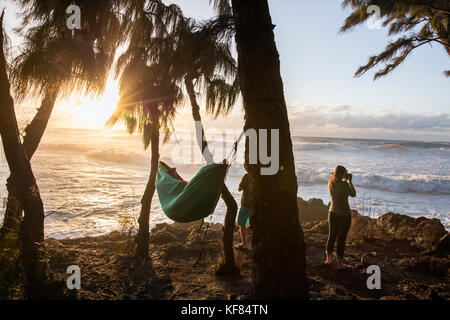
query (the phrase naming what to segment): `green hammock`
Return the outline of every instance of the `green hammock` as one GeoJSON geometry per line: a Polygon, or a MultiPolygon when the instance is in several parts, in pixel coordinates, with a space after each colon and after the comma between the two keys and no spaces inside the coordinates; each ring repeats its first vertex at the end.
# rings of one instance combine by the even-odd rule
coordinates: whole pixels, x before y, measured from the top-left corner
{"type": "Polygon", "coordinates": [[[160,162],[158,169],[156,183],[156,187],[161,206],[167,217],[176,222],[185,223],[203,219],[213,213],[218,202],[228,168],[228,164],[212,164],[201,168],[189,183],[183,180],[177,175],[173,169],[160,162]]]}

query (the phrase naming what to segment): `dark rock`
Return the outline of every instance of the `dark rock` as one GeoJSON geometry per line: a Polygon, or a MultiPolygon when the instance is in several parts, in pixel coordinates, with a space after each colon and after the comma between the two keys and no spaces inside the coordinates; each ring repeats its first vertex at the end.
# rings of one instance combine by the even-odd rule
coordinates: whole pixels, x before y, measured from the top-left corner
{"type": "MultiPolygon", "coordinates": [[[[376,219],[361,215],[356,211],[352,210],[352,223],[347,239],[351,242],[358,242],[372,239],[393,240],[409,240],[413,245],[425,250],[429,250],[435,246],[441,252],[449,252],[450,242],[450,237],[439,219],[431,219],[423,217],[415,218],[405,215],[397,214],[389,212],[376,219]]],[[[306,201],[298,197],[299,219],[302,227],[305,231],[315,233],[328,233],[328,227],[327,222],[329,205],[327,206],[319,199],[311,199],[306,201]]]]}
{"type": "Polygon", "coordinates": [[[302,226],[303,230],[309,233],[320,234],[328,234],[328,221],[315,221],[313,222],[308,222],[306,223],[302,226]]]}
{"type": "Polygon", "coordinates": [[[327,220],[328,216],[328,206],[325,206],[321,199],[311,199],[307,201],[300,198],[297,199],[298,204],[299,216],[299,220],[302,224],[306,222],[327,220]]]}
{"type": "Polygon", "coordinates": [[[441,250],[447,253],[450,253],[450,233],[447,233],[446,235],[441,238],[438,244],[436,249],[439,250],[441,250]]]}
{"type": "Polygon", "coordinates": [[[390,212],[383,215],[377,219],[372,219],[366,216],[361,215],[354,210],[352,213],[352,225],[349,232],[348,239],[351,240],[377,239],[390,240],[406,240],[411,241],[413,245],[423,249],[429,249],[434,244],[438,242],[440,238],[447,234],[447,232],[439,219],[430,219],[422,217],[418,218],[414,218],[404,215],[397,214],[390,212]]]}
{"type": "Polygon", "coordinates": [[[174,234],[168,231],[164,230],[163,230],[159,232],[153,232],[151,236],[151,241],[154,243],[158,244],[162,244],[174,242],[178,242],[179,241],[178,237],[174,234]]]}
{"type": "Polygon", "coordinates": [[[432,249],[429,253],[433,253],[437,254],[444,255],[444,256],[450,254],[450,233],[448,233],[442,237],[439,241],[432,249]]]}
{"type": "Polygon", "coordinates": [[[406,270],[428,275],[435,276],[439,276],[444,277],[448,275],[448,271],[450,267],[450,263],[449,259],[440,259],[435,257],[429,256],[424,257],[420,257],[406,258],[399,261],[398,264],[400,267],[406,270]]]}
{"type": "Polygon", "coordinates": [[[390,296],[381,296],[383,297],[379,298],[379,300],[404,300],[406,299],[402,297],[390,296]]]}
{"type": "Polygon", "coordinates": [[[403,297],[408,300],[418,300],[421,298],[417,296],[411,292],[407,292],[405,293],[404,293],[403,297]]]}
{"type": "Polygon", "coordinates": [[[438,293],[434,290],[431,288],[429,288],[426,292],[426,299],[433,300],[442,300],[442,296],[441,298],[438,293]]]}
{"type": "Polygon", "coordinates": [[[182,229],[199,228],[200,226],[203,222],[202,220],[198,220],[191,222],[187,223],[183,223],[175,222],[173,224],[174,227],[182,229]]]}
{"type": "Polygon", "coordinates": [[[377,256],[376,252],[372,252],[370,253],[366,253],[361,256],[361,264],[365,265],[366,266],[370,265],[374,265],[378,264],[380,259],[377,256]]]}

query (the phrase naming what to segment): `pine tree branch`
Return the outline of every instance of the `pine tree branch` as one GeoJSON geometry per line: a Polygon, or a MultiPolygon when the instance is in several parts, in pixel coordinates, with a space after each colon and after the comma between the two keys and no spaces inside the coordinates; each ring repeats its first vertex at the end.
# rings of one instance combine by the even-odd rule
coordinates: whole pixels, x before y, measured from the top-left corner
{"type": "Polygon", "coordinates": [[[376,56],[371,57],[366,65],[360,67],[355,73],[355,77],[360,77],[368,71],[372,69],[379,64],[386,61],[393,61],[392,63],[388,63],[382,70],[377,72],[374,76],[374,80],[375,80],[390,73],[408,57],[412,51],[426,44],[433,42],[437,42],[441,41],[438,38],[422,39],[418,37],[413,37],[406,39],[400,39],[395,42],[390,44],[383,52],[376,56]],[[404,48],[401,55],[393,59],[394,54],[403,48],[404,48]],[[416,44],[413,42],[420,42],[416,44]]]}
{"type": "MultiPolygon", "coordinates": [[[[435,6],[435,5],[421,1],[411,1],[407,0],[409,1],[401,1],[405,4],[416,5],[423,6],[435,11],[447,14],[450,14],[450,10],[448,9],[440,8],[435,6]]],[[[399,1],[397,1],[389,0],[390,2],[394,2],[395,3],[399,1]]]]}

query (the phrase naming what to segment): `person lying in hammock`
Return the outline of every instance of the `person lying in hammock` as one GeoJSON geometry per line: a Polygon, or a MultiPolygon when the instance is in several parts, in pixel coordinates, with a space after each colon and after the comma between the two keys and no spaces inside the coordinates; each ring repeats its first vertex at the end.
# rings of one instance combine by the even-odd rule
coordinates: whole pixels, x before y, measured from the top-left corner
{"type": "Polygon", "coordinates": [[[161,165],[163,166],[167,169],[167,173],[174,178],[183,182],[188,183],[188,182],[181,177],[177,172],[175,167],[171,167],[164,162],[162,161],[160,161],[161,165]]]}

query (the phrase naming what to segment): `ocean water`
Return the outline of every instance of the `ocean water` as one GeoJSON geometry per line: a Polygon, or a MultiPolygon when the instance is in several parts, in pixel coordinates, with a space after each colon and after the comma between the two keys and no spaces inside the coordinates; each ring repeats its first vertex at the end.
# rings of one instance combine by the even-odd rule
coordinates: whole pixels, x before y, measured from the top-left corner
{"type": "MultiPolygon", "coordinates": [[[[61,238],[100,235],[118,228],[120,217],[124,215],[139,216],[140,200],[149,175],[150,151],[145,151],[140,137],[129,135],[123,131],[104,130],[48,129],[38,150],[32,160],[32,164],[44,203],[46,213],[45,232],[47,237],[61,238]]],[[[319,138],[293,137],[293,143],[298,183],[298,195],[305,199],[320,198],[327,204],[330,200],[327,189],[327,182],[336,164],[344,165],[352,174],[358,197],[350,200],[350,206],[363,214],[375,217],[390,211],[415,217],[422,216],[439,218],[446,228],[450,230],[450,142],[428,142],[319,138]]],[[[190,179],[203,164],[192,134],[188,132],[178,133],[161,146],[161,159],[176,166],[181,176],[186,179],[190,179]]],[[[229,154],[233,142],[240,132],[235,132],[224,137],[221,133],[209,134],[208,138],[216,161],[220,161],[229,154]]],[[[244,171],[240,160],[229,169],[227,184],[238,202],[241,198],[237,188],[244,171]]],[[[2,150],[0,156],[0,196],[4,199],[7,195],[5,184],[9,172],[2,150]]],[[[152,204],[151,225],[169,221],[161,210],[156,193],[152,204]]],[[[215,213],[207,221],[224,222],[225,204],[220,200],[215,213]]],[[[243,158],[243,142],[238,151],[238,160],[243,158]]],[[[0,212],[0,222],[4,213],[4,206],[0,212]]]]}

